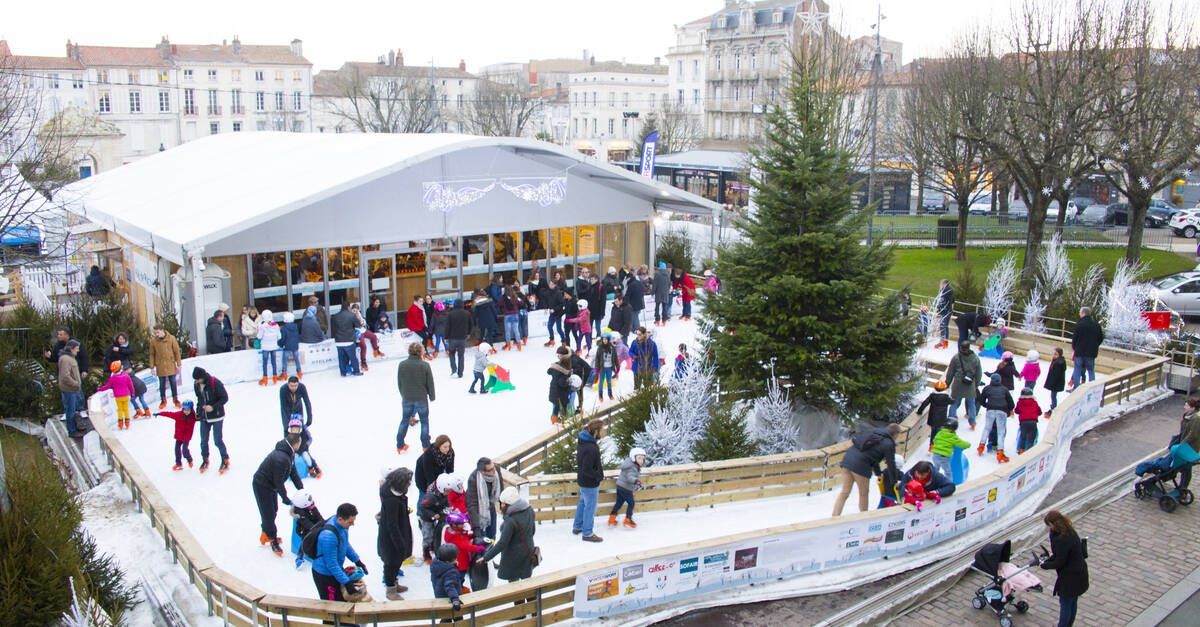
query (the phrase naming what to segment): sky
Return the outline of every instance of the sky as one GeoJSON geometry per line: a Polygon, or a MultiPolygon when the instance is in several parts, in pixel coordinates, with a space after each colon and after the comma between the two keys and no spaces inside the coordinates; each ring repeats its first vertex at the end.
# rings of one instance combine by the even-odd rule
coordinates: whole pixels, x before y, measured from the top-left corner
{"type": "MultiPolygon", "coordinates": [[[[16,54],[63,56],[67,39],[87,45],[154,46],[165,34],[173,43],[215,43],[238,36],[244,44],[285,44],[296,38],[303,40],[304,53],[316,70],[337,68],[345,61],[372,61],[390,49],[402,49],[407,64],[457,65],[461,58],[472,72],[490,63],[559,57],[581,58],[585,48],[599,60],[651,63],[674,43],[674,27],[713,13],[725,6],[723,0],[463,0],[432,2],[352,0],[344,4],[306,0],[291,3],[208,0],[200,3],[152,0],[55,0],[52,15],[45,4],[8,0],[0,24],[0,34],[16,54]]],[[[884,18],[882,36],[904,42],[904,61],[938,54],[966,29],[979,24],[1009,23],[1011,7],[1022,0],[879,0],[884,18]]],[[[877,4],[874,0],[829,0],[834,27],[850,36],[870,35],[877,4]]]]}

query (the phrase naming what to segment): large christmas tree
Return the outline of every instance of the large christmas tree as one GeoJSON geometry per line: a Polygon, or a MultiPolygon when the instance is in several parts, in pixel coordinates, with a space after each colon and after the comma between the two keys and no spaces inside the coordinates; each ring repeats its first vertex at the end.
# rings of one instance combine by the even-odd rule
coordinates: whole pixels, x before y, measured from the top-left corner
{"type": "Polygon", "coordinates": [[[918,341],[912,324],[901,316],[898,297],[883,295],[878,284],[892,264],[890,247],[863,243],[867,213],[858,211],[853,204],[855,162],[848,118],[843,108],[855,80],[834,45],[811,41],[797,46],[783,103],[771,107],[764,121],[764,142],[751,150],[757,212],[740,220],[745,239],[718,254],[716,268],[723,290],[706,302],[707,342],[721,381],[760,395],[772,373],[765,366],[775,357],[774,374],[789,381],[794,399],[852,420],[886,415],[911,385],[906,372],[918,341]]]}

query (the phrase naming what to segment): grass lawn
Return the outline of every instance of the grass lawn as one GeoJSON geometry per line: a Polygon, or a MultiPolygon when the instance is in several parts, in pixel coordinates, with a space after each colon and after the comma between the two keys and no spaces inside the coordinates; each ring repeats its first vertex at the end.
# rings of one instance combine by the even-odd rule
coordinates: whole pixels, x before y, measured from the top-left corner
{"type": "MultiPolygon", "coordinates": [[[[960,269],[960,263],[954,259],[954,249],[908,249],[896,248],[894,252],[894,265],[882,283],[884,288],[901,289],[908,285],[914,295],[935,295],[941,278],[957,279],[960,269]]],[[[1100,263],[1105,269],[1106,276],[1110,278],[1117,262],[1125,253],[1125,248],[1068,248],[1067,252],[1077,272],[1081,272],[1094,263],[1100,263]]],[[[1195,268],[1195,261],[1184,255],[1153,249],[1143,249],[1141,258],[1149,267],[1149,279],[1195,268]]],[[[1023,259],[1023,248],[969,248],[966,262],[970,264],[978,280],[982,283],[993,265],[1008,252],[1016,252],[1018,269],[1023,259]]]]}
{"type": "MultiPolygon", "coordinates": [[[[915,216],[903,215],[881,215],[874,218],[873,231],[876,235],[888,239],[910,240],[917,239],[931,240],[937,238],[937,220],[945,216],[940,214],[915,216]]],[[[988,216],[971,216],[968,222],[967,233],[969,238],[989,240],[1024,240],[1027,234],[1027,223],[1016,219],[1010,219],[1007,224],[1001,224],[999,218],[988,216]]],[[[1094,228],[1066,225],[1064,229],[1064,238],[1068,241],[1110,241],[1103,231],[1094,228]]]]}

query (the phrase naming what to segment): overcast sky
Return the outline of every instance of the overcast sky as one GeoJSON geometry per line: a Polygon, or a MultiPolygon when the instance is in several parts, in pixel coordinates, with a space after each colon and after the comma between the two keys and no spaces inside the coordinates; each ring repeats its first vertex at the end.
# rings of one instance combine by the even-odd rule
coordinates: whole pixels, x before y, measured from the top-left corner
{"type": "MultiPolygon", "coordinates": [[[[237,34],[244,44],[284,44],[295,38],[303,39],[305,56],[314,64],[314,70],[337,68],[346,60],[372,61],[389,49],[401,48],[408,64],[456,65],[463,58],[472,72],[489,63],[556,57],[581,57],[585,47],[599,60],[613,59],[647,63],[664,54],[674,41],[673,27],[712,13],[724,7],[724,0],[459,0],[427,2],[363,0],[279,3],[232,0],[181,2],[174,0],[54,0],[52,9],[40,2],[7,0],[0,23],[0,34],[17,54],[63,56],[67,39],[89,45],[153,46],[165,34],[175,43],[218,43],[237,34]]],[[[958,33],[974,24],[1002,24],[1010,21],[1010,7],[1021,0],[882,0],[883,36],[904,42],[904,61],[938,54],[958,33]]],[[[872,0],[829,0],[834,26],[849,36],[870,34],[877,4],[872,0]]]]}

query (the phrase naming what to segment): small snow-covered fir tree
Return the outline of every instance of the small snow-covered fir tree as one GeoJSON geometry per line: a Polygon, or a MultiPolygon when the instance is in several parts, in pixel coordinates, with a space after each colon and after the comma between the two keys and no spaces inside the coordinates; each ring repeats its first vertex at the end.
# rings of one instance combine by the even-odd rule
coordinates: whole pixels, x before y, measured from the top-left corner
{"type": "Polygon", "coordinates": [[[666,409],[656,409],[651,412],[651,418],[646,422],[645,431],[634,436],[634,445],[644,449],[647,456],[655,466],[689,463],[693,460],[692,446],[695,442],[685,432],[681,423],[671,417],[666,409]]]}
{"type": "Polygon", "coordinates": [[[1014,253],[1008,253],[996,263],[988,274],[983,303],[986,312],[993,320],[1006,319],[1014,303],[1014,289],[1019,275],[1016,265],[1016,258],[1014,253]]]}
{"type": "Polygon", "coordinates": [[[774,378],[768,381],[767,394],[754,400],[751,409],[751,431],[758,444],[758,454],[767,455],[794,452],[799,449],[799,429],[794,420],[792,403],[786,390],[774,378]]]}
{"type": "Polygon", "coordinates": [[[1104,318],[1106,342],[1129,347],[1142,347],[1148,338],[1149,324],[1147,319],[1142,315],[1146,310],[1150,289],[1148,285],[1137,280],[1146,273],[1146,266],[1140,262],[1132,264],[1123,258],[1118,261],[1111,286],[1107,289],[1104,318]]]}
{"type": "Polygon", "coordinates": [[[694,462],[694,448],[697,441],[705,434],[710,416],[710,411],[716,401],[714,372],[712,366],[701,356],[693,357],[684,376],[670,379],[667,384],[667,398],[662,407],[653,409],[644,433],[634,437],[635,445],[642,447],[656,464],[678,464],[694,462]]]}
{"type": "Polygon", "coordinates": [[[1035,333],[1044,333],[1046,329],[1044,318],[1046,309],[1046,305],[1041,280],[1037,278],[1029,294],[1028,299],[1025,305],[1023,318],[1021,326],[1023,330],[1035,333]]]}
{"type": "Polygon", "coordinates": [[[924,390],[927,383],[927,363],[920,353],[914,353],[908,367],[902,375],[907,384],[892,410],[882,415],[880,419],[890,422],[899,422],[911,414],[914,409],[920,404],[920,395],[924,390]]]}

